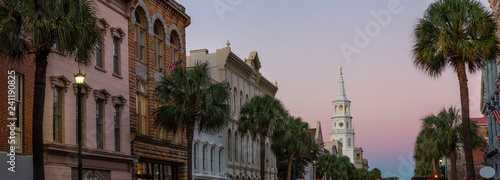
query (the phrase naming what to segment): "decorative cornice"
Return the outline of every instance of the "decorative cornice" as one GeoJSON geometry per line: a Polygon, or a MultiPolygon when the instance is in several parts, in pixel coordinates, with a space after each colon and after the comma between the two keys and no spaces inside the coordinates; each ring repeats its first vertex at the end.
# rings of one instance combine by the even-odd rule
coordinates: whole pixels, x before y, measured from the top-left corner
{"type": "MultiPolygon", "coordinates": [[[[92,89],[87,83],[84,83],[82,86],[82,94],[88,95],[86,96],[88,99],[88,96],[90,93],[92,89]]],[[[76,96],[78,91],[77,84],[75,83],[73,83],[73,87],[75,96],[76,96]]]]}
{"type": "Polygon", "coordinates": [[[117,96],[111,96],[113,104],[113,106],[124,106],[126,104],[127,100],[121,95],[117,96]]]}
{"type": "Polygon", "coordinates": [[[120,39],[124,38],[126,34],[125,33],[121,28],[111,27],[113,28],[110,28],[111,33],[113,37],[116,37],[120,39]]]}
{"type": "Polygon", "coordinates": [[[67,89],[70,85],[71,83],[72,82],[63,75],[59,75],[61,76],[50,76],[51,87],[53,88],[57,87],[64,88],[65,90],[66,93],[67,91],[67,89]]]}
{"type": "Polygon", "coordinates": [[[105,89],[100,89],[92,91],[94,92],[94,96],[96,101],[99,99],[104,100],[105,104],[107,104],[107,100],[109,99],[110,95],[105,89]]]}

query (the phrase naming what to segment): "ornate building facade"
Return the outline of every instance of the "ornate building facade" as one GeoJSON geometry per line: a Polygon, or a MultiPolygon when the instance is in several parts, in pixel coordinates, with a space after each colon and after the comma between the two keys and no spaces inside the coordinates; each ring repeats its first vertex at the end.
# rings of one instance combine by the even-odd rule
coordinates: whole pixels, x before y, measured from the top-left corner
{"type": "Polygon", "coordinates": [[[104,39],[102,44],[98,46],[91,64],[86,67],[79,65],[71,55],[64,55],[54,50],[49,56],[47,68],[43,128],[45,171],[46,179],[77,179],[77,110],[77,89],[73,75],[81,71],[86,76],[82,91],[82,115],[83,173],[84,179],[131,179],[132,175],[131,166],[138,159],[131,154],[130,143],[129,95],[128,60],[128,44],[126,31],[128,27],[127,12],[131,10],[132,2],[123,0],[113,0],[107,1],[95,0],[98,17],[97,25],[101,28],[104,39]]]}
{"type": "MultiPolygon", "coordinates": [[[[188,66],[193,66],[198,62],[210,62],[211,78],[218,82],[227,81],[231,88],[231,94],[230,103],[233,117],[226,129],[217,133],[208,133],[206,132],[196,133],[194,137],[193,153],[193,175],[198,179],[231,179],[238,180],[249,179],[253,180],[260,179],[260,141],[259,137],[253,137],[249,134],[238,133],[237,122],[239,118],[239,110],[245,102],[249,101],[253,97],[257,95],[268,94],[272,96],[276,94],[278,87],[265,78],[259,71],[261,64],[257,52],[250,52],[248,59],[242,59],[232,52],[228,42],[226,47],[219,49],[214,53],[209,53],[207,49],[194,50],[190,52],[190,57],[187,58],[188,66]]],[[[265,166],[266,170],[266,179],[276,179],[277,169],[274,155],[270,148],[270,142],[266,137],[266,162],[265,166]]]]}
{"type": "MultiPolygon", "coordinates": [[[[154,94],[157,84],[168,71],[167,65],[173,62],[185,59],[185,29],[190,23],[190,18],[185,12],[185,7],[173,0],[136,0],[133,4],[133,9],[126,13],[129,17],[128,26],[128,66],[130,102],[130,126],[132,155],[138,156],[138,161],[133,165],[132,172],[133,179],[143,180],[150,179],[170,180],[187,179],[187,143],[185,131],[181,130],[174,134],[154,126],[154,111],[158,104],[154,94]]],[[[185,61],[179,65],[185,67],[185,61]]]]}

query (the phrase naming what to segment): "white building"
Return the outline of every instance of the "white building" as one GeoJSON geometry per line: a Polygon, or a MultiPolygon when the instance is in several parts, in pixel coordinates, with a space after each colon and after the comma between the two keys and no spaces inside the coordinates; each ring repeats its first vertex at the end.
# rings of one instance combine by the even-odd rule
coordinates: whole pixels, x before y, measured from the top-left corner
{"type": "MultiPolygon", "coordinates": [[[[273,84],[260,74],[259,70],[261,66],[257,52],[251,52],[248,58],[243,60],[232,52],[228,42],[226,47],[219,49],[214,53],[210,53],[205,49],[196,50],[190,51],[190,56],[187,57],[187,66],[192,67],[198,62],[210,62],[211,78],[218,82],[227,81],[231,88],[231,96],[230,103],[233,117],[227,128],[219,133],[195,132],[194,136],[193,153],[193,175],[194,179],[233,179],[238,180],[242,179],[249,180],[260,179],[260,156],[259,137],[253,137],[249,134],[242,134],[237,131],[237,122],[239,118],[239,110],[242,105],[256,95],[268,94],[272,96],[276,94],[278,87],[273,84]]],[[[277,170],[275,161],[275,157],[270,148],[270,142],[266,138],[266,179],[276,179],[277,170]]]]}
{"type": "Polygon", "coordinates": [[[330,141],[337,140],[342,143],[342,154],[350,158],[351,163],[356,164],[355,158],[355,142],[354,135],[355,135],[352,122],[352,117],[350,114],[350,105],[351,101],[347,99],[344,84],[342,72],[342,67],[338,67],[340,68],[340,75],[338,93],[337,98],[333,102],[334,107],[334,111],[332,119],[333,123],[333,128],[330,133],[330,141]]]}

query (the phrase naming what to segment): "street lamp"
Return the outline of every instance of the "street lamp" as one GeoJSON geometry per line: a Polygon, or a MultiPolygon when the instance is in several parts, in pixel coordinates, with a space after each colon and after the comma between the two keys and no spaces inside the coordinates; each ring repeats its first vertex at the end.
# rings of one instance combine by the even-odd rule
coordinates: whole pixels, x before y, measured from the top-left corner
{"type": "Polygon", "coordinates": [[[75,75],[74,75],[77,86],[77,105],[78,109],[77,124],[78,128],[77,129],[78,149],[78,180],[83,180],[82,163],[82,123],[81,116],[82,112],[81,98],[82,94],[81,93],[82,87],[84,83],[85,75],[83,74],[79,71],[79,73],[75,75]]]}

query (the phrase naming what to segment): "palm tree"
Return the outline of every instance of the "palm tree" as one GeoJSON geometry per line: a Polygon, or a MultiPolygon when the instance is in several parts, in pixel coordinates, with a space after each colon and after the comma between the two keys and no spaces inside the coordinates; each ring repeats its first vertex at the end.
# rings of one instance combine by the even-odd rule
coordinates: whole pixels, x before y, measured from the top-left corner
{"type": "Polygon", "coordinates": [[[416,175],[425,176],[432,176],[433,174],[438,172],[437,168],[438,160],[442,155],[441,151],[440,151],[437,138],[432,134],[435,134],[433,129],[422,129],[417,137],[415,144],[414,157],[417,165],[424,165],[422,166],[416,166],[415,173],[416,175]],[[427,168],[431,168],[425,164],[430,163],[432,170],[427,168]]]}
{"type": "Polygon", "coordinates": [[[244,104],[240,111],[240,117],[238,123],[238,131],[245,133],[251,133],[255,137],[258,135],[260,139],[260,162],[261,160],[260,179],[265,180],[265,138],[272,134],[275,129],[278,122],[289,115],[283,107],[282,102],[269,95],[265,94],[265,95],[254,96],[250,101],[244,104]]]}
{"type": "Polygon", "coordinates": [[[326,177],[326,179],[330,179],[334,174],[333,170],[335,165],[336,156],[332,154],[322,154],[318,159],[318,160],[315,165],[316,167],[316,177],[322,179],[320,178],[326,177]]]}
{"type": "Polygon", "coordinates": [[[278,122],[278,129],[275,130],[272,137],[272,142],[271,146],[275,154],[285,154],[287,161],[287,180],[291,180],[291,174],[293,158],[301,158],[312,151],[312,148],[315,146],[314,141],[308,131],[309,127],[307,123],[302,122],[302,119],[290,116],[281,121],[278,122]]]}
{"type": "Polygon", "coordinates": [[[210,132],[216,132],[224,128],[227,124],[230,118],[230,107],[227,102],[229,97],[228,84],[225,82],[217,83],[213,83],[209,72],[208,63],[198,63],[191,69],[187,70],[183,68],[175,68],[172,73],[164,77],[156,89],[159,103],[166,105],[157,108],[155,111],[155,125],[175,133],[180,128],[185,129],[187,138],[188,162],[188,180],[192,180],[192,148],[195,125],[197,125],[200,131],[204,130],[210,132]]]}
{"type": "Polygon", "coordinates": [[[44,180],[43,144],[43,129],[44,107],[46,80],[47,59],[54,45],[57,44],[56,48],[58,52],[68,55],[73,55],[75,61],[85,64],[89,64],[96,46],[98,43],[102,42],[102,36],[101,31],[96,24],[96,10],[95,5],[92,1],[86,0],[64,1],[58,0],[52,1],[30,0],[9,0],[7,1],[0,1],[0,54],[10,60],[8,61],[21,63],[27,60],[28,54],[34,54],[34,62],[36,66],[35,73],[34,97],[33,104],[33,124],[32,129],[33,141],[33,165],[34,177],[44,180]]]}
{"type": "MultiPolygon", "coordinates": [[[[432,157],[434,173],[438,173],[437,168],[437,162],[436,160],[444,156],[450,158],[451,162],[451,180],[457,180],[457,155],[456,151],[458,150],[456,144],[463,142],[461,137],[463,126],[460,122],[459,110],[453,106],[447,109],[443,108],[437,115],[431,114],[422,119],[422,129],[421,133],[417,139],[419,151],[414,152],[424,156],[426,153],[430,153],[429,157],[432,157]]],[[[484,142],[477,134],[477,126],[472,122],[470,122],[471,132],[471,140],[473,148],[484,147],[484,142]]],[[[425,161],[425,158],[420,159],[425,161]]]]}
{"type": "Polygon", "coordinates": [[[423,18],[419,19],[414,30],[414,39],[415,43],[412,51],[414,58],[413,62],[416,67],[422,70],[431,77],[439,77],[449,64],[457,74],[459,82],[462,114],[464,146],[467,172],[467,179],[474,179],[474,167],[473,163],[470,125],[469,114],[469,99],[466,70],[468,68],[469,72],[476,72],[482,68],[486,60],[490,60],[495,58],[499,52],[498,43],[496,36],[496,24],[492,17],[492,13],[488,11],[477,0],[438,0],[430,5],[424,14],[423,18]]]}
{"type": "Polygon", "coordinates": [[[437,137],[436,139],[441,156],[445,156],[450,158],[451,162],[451,180],[456,180],[457,178],[456,160],[457,160],[456,150],[457,150],[456,144],[458,141],[458,125],[460,117],[456,108],[450,107],[447,111],[444,107],[437,115],[430,115],[423,119],[423,129],[433,129],[432,134],[429,134],[430,136],[437,137]]]}
{"type": "Polygon", "coordinates": [[[375,168],[370,171],[369,172],[374,179],[377,180],[381,179],[382,178],[381,175],[381,171],[377,168],[375,168]]]}

